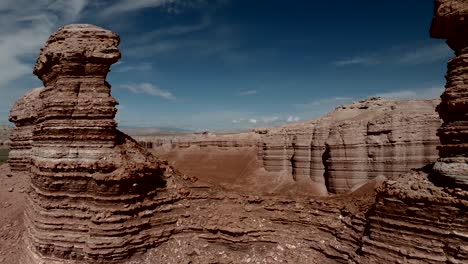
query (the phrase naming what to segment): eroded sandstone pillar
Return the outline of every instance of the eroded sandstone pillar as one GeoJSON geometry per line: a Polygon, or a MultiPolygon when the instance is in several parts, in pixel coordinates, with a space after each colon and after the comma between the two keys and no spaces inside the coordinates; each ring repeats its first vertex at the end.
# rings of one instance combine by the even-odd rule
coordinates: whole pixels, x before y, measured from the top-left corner
{"type": "Polygon", "coordinates": [[[435,0],[435,13],[433,19],[430,33],[432,38],[438,38],[447,39],[448,46],[455,51],[455,57],[449,60],[447,69],[445,90],[441,97],[442,101],[437,108],[439,114],[443,121],[443,124],[438,131],[441,143],[439,147],[439,158],[434,167],[434,171],[440,182],[444,185],[456,186],[468,189],[468,2],[465,0],[435,0]]]}
{"type": "Polygon", "coordinates": [[[30,168],[31,160],[32,136],[35,121],[37,117],[37,112],[41,104],[39,97],[39,95],[43,88],[35,88],[24,95],[18,100],[14,104],[10,112],[9,121],[15,123],[15,127],[10,136],[10,149],[8,163],[12,171],[22,172],[20,171],[29,172],[30,168]]]}
{"type": "Polygon", "coordinates": [[[65,25],[51,36],[43,47],[35,65],[34,72],[43,82],[44,86],[37,96],[39,103],[31,123],[31,184],[25,216],[26,234],[26,253],[22,263],[60,263],[64,260],[82,263],[116,263],[145,248],[149,237],[145,232],[150,224],[148,215],[153,205],[152,200],[158,187],[164,186],[160,164],[158,160],[144,151],[136,142],[116,129],[115,115],[117,102],[110,94],[110,86],[105,79],[111,65],[121,57],[118,49],[119,37],[113,32],[91,25],[65,25]]]}

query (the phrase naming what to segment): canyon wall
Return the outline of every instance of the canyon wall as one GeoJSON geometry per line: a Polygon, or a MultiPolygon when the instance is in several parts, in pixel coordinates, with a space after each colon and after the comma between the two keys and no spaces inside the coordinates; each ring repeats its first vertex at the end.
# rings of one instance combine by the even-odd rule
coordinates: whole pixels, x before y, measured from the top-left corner
{"type": "MultiPolygon", "coordinates": [[[[438,110],[444,122],[438,134],[441,139],[438,162],[422,170],[396,175],[398,161],[406,168],[434,159],[431,155],[436,141],[431,132],[441,121],[433,115],[434,101],[426,100],[401,102],[371,99],[340,108],[318,120],[248,134],[237,143],[231,143],[233,138],[198,140],[200,146],[235,148],[239,145],[257,144],[265,168],[272,170],[289,170],[293,177],[311,179],[338,193],[369,180],[351,193],[326,197],[297,197],[265,196],[227,191],[215,185],[208,185],[189,175],[184,175],[149,153],[133,139],[117,130],[114,119],[117,102],[110,96],[110,85],[105,81],[110,65],[120,59],[119,37],[110,31],[91,25],[69,25],[61,28],[49,38],[37,61],[34,72],[44,82],[44,88],[38,91],[34,106],[22,105],[26,100],[20,99],[11,112],[11,120],[15,122],[19,133],[11,138],[15,145],[25,140],[30,145],[22,155],[29,155],[29,187],[25,216],[25,250],[19,258],[26,264],[102,263],[264,263],[468,263],[468,191],[465,184],[464,162],[467,156],[464,138],[466,92],[464,55],[468,42],[457,37],[465,22],[460,19],[451,20],[458,34],[447,36],[450,46],[456,50],[456,57],[449,62],[446,91],[438,110]],[[347,172],[357,171],[356,175],[343,180],[347,172]],[[310,171],[323,171],[321,178],[310,171]]],[[[436,0],[436,19],[440,7],[456,10],[462,1],[436,0]]],[[[159,146],[179,147],[171,141],[159,146]]],[[[454,16],[463,15],[466,9],[461,8],[454,16]]]]}
{"type": "Polygon", "coordinates": [[[431,37],[447,39],[447,43],[455,52],[455,57],[448,61],[445,90],[441,97],[443,99],[436,109],[444,123],[437,132],[441,142],[438,161],[424,172],[407,173],[394,180],[389,180],[379,189],[375,209],[369,213],[368,223],[363,240],[362,252],[367,262],[384,263],[402,260],[406,263],[468,263],[468,147],[467,120],[468,106],[468,36],[468,22],[464,19],[468,14],[468,3],[463,0],[436,0],[434,17],[431,28],[431,37]]]}
{"type": "Polygon", "coordinates": [[[267,171],[276,172],[287,171],[296,182],[310,182],[321,187],[321,193],[345,193],[380,175],[397,175],[410,169],[421,167],[436,160],[439,141],[436,132],[442,122],[434,110],[440,100],[388,100],[381,98],[370,98],[350,105],[342,106],[322,117],[311,121],[297,123],[275,128],[256,129],[256,133],[247,133],[218,136],[219,135],[193,135],[173,137],[148,137],[136,136],[135,138],[145,146],[160,151],[167,151],[173,149],[183,149],[192,146],[204,147],[208,146],[224,148],[251,146],[258,146],[258,158],[267,171]]]}

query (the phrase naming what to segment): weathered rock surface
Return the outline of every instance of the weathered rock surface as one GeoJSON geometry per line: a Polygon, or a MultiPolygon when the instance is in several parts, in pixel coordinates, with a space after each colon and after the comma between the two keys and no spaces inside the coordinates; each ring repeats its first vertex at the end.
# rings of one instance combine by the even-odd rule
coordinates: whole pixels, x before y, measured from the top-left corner
{"type": "Polygon", "coordinates": [[[378,192],[377,201],[374,211],[369,213],[368,226],[364,236],[362,250],[367,261],[378,263],[392,262],[402,259],[407,263],[468,263],[468,126],[468,87],[467,83],[468,55],[468,25],[465,19],[468,14],[468,2],[459,0],[435,0],[435,13],[431,30],[431,37],[448,38],[447,44],[456,52],[456,57],[448,62],[445,91],[441,97],[442,100],[437,110],[444,123],[437,132],[441,142],[439,149],[440,157],[432,168],[426,168],[429,174],[422,172],[405,174],[394,180],[387,181],[378,192]]]}
{"type": "Polygon", "coordinates": [[[33,133],[34,123],[37,118],[37,114],[41,107],[41,101],[39,98],[39,94],[45,88],[35,88],[20,98],[13,106],[10,112],[9,121],[15,123],[16,126],[10,136],[10,143],[9,164],[12,171],[29,171],[31,162],[32,137],[33,133]]]}
{"type": "Polygon", "coordinates": [[[468,263],[468,192],[464,190],[438,187],[431,182],[427,173],[422,171],[403,174],[398,178],[386,181],[384,185],[379,189],[375,209],[369,213],[368,222],[363,240],[364,261],[371,263],[394,263],[399,260],[403,260],[407,263],[468,263]]]}
{"type": "MultiPolygon", "coordinates": [[[[119,59],[118,37],[112,32],[90,25],[70,25],[62,28],[49,39],[38,60],[35,72],[46,86],[37,94],[38,108],[30,115],[20,100],[12,113],[12,120],[22,125],[25,116],[31,116],[32,133],[30,170],[16,173],[29,179],[22,184],[29,184],[24,221],[26,251],[21,254],[22,263],[34,264],[93,263],[315,263],[466,263],[468,259],[468,191],[459,188],[435,186],[423,170],[395,176],[385,182],[385,177],[376,177],[350,194],[319,198],[304,197],[284,198],[232,192],[201,182],[189,175],[184,175],[148,153],[131,138],[117,130],[114,120],[116,102],[110,95],[110,85],[104,81],[110,65],[119,59]]],[[[403,145],[423,137],[439,119],[433,117],[434,101],[418,101],[417,110],[408,114],[404,104],[374,99],[336,110],[337,117],[331,118],[331,114],[315,121],[249,134],[245,142],[261,143],[261,157],[275,156],[272,168],[289,168],[282,157],[288,157],[292,175],[306,178],[312,167],[312,148],[314,140],[319,140],[323,171],[336,177],[321,177],[326,187],[344,175],[343,171],[364,171],[361,166],[389,175],[395,167],[381,163],[403,162],[398,155],[405,156],[411,167],[426,154],[426,148],[418,146],[417,151],[408,152],[403,145]],[[399,132],[405,127],[413,126],[406,135],[399,132]],[[353,159],[359,168],[349,166],[349,159],[353,159]],[[281,143],[270,149],[268,139],[273,144],[281,143]]],[[[457,117],[444,119],[444,112],[458,113],[452,108],[459,106],[458,101],[445,103],[443,98],[439,111],[445,123],[439,132],[442,141],[441,156],[438,163],[448,163],[447,157],[467,157],[455,150],[464,148],[465,141],[450,139],[464,133],[457,117]],[[449,126],[455,133],[445,133],[449,126]]],[[[9,203],[22,195],[14,191],[22,185],[14,182],[18,177],[8,177],[9,169],[4,164],[0,168],[0,200],[9,203]]],[[[2,227],[0,231],[0,253],[6,253],[2,246],[18,240],[17,232],[12,233],[2,227]]],[[[236,147],[239,143],[211,139],[200,145],[236,147]]],[[[5,219],[19,226],[9,215],[0,215],[0,220],[5,219]]],[[[420,140],[417,144],[430,146],[435,142],[420,140]]],[[[0,261],[18,258],[0,256],[0,261]]],[[[358,177],[369,179],[368,173],[358,177]]]]}
{"type": "Polygon", "coordinates": [[[20,125],[12,138],[16,145],[31,137],[31,183],[25,221],[27,229],[26,239],[28,250],[23,263],[50,263],[55,259],[67,259],[83,261],[104,262],[124,259],[146,246],[146,235],[140,232],[147,229],[148,222],[143,216],[156,193],[156,188],[164,185],[163,170],[159,161],[147,153],[132,139],[116,130],[115,116],[117,103],[110,95],[110,86],[104,81],[110,66],[121,57],[118,49],[119,37],[112,32],[90,25],[70,25],[61,28],[49,38],[36,63],[34,73],[44,82],[44,88],[33,91],[17,102],[12,110],[10,119],[20,125]]]}
{"type": "Polygon", "coordinates": [[[296,182],[306,184],[311,182],[315,185],[321,186],[320,194],[347,192],[380,175],[390,176],[399,174],[413,168],[418,168],[436,160],[437,156],[436,146],[440,143],[435,131],[442,124],[434,109],[440,100],[387,100],[380,98],[372,98],[349,105],[340,107],[326,115],[315,120],[282,126],[283,127],[257,130],[257,133],[248,133],[218,136],[208,135],[169,137],[135,137],[139,142],[152,149],[165,150],[185,148],[192,146],[211,146],[223,148],[253,146],[258,146],[258,156],[265,169],[272,172],[287,171],[296,182]]]}
{"type": "Polygon", "coordinates": [[[438,131],[441,143],[439,150],[440,157],[434,167],[434,171],[445,185],[449,184],[461,186],[468,189],[468,86],[467,82],[468,78],[468,22],[466,18],[468,14],[468,3],[465,1],[442,1],[438,0],[435,6],[435,13],[431,29],[431,36],[437,38],[442,38],[447,39],[447,43],[451,49],[455,51],[456,56],[448,62],[446,80],[445,90],[441,97],[442,101],[437,108],[439,114],[443,121],[443,124],[438,131]]]}

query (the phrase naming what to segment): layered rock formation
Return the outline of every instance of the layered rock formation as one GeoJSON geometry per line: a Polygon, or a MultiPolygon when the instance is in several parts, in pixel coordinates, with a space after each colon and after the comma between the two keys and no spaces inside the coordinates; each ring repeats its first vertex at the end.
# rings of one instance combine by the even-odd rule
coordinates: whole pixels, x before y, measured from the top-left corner
{"type": "Polygon", "coordinates": [[[440,125],[440,120],[434,110],[439,100],[405,100],[397,101],[378,98],[371,98],[350,105],[339,107],[334,111],[315,121],[286,126],[269,131],[263,138],[263,159],[265,168],[272,171],[285,170],[291,171],[293,176],[297,178],[309,178],[315,182],[321,183],[330,193],[342,193],[350,190],[379,175],[397,175],[412,168],[418,168],[437,159],[436,145],[440,144],[435,131],[440,125]]]}
{"type": "Polygon", "coordinates": [[[437,156],[436,146],[440,143],[435,131],[442,124],[434,109],[440,100],[387,100],[380,98],[370,98],[370,99],[343,106],[316,120],[286,125],[282,127],[257,130],[256,133],[248,133],[228,135],[208,135],[168,137],[135,137],[138,141],[149,148],[160,151],[187,148],[191,146],[228,148],[233,147],[258,146],[258,158],[267,171],[276,172],[287,171],[294,180],[301,184],[312,183],[321,186],[321,194],[347,192],[380,175],[397,175],[410,169],[421,167],[436,160],[437,156]]]}
{"type": "Polygon", "coordinates": [[[399,261],[403,263],[468,263],[468,192],[457,189],[436,187],[430,180],[428,172],[421,171],[404,174],[393,180],[389,180],[379,189],[377,201],[374,210],[370,212],[366,229],[364,233],[362,251],[364,256],[363,261],[370,263],[395,263],[399,261]]]}
{"type": "Polygon", "coordinates": [[[431,32],[432,37],[447,38],[449,46],[455,50],[456,56],[448,62],[448,68],[446,89],[441,97],[442,101],[437,110],[444,122],[438,132],[441,143],[439,150],[440,157],[433,167],[424,172],[416,172],[405,174],[394,180],[387,181],[378,192],[377,201],[374,211],[369,213],[368,226],[363,239],[363,251],[366,261],[377,263],[393,262],[400,259],[407,263],[468,263],[468,193],[467,189],[468,169],[467,145],[468,141],[467,125],[468,101],[467,71],[468,25],[465,18],[468,13],[468,2],[460,0],[436,0],[434,17],[431,32]]]}
{"type": "Polygon", "coordinates": [[[189,148],[191,146],[195,146],[203,148],[206,147],[232,148],[257,146],[260,136],[253,133],[245,133],[233,134],[219,135],[209,133],[205,134],[195,134],[176,136],[133,136],[137,141],[146,148],[149,149],[165,150],[189,148]]]}
{"type": "MultiPolygon", "coordinates": [[[[26,123],[31,126],[30,185],[25,219],[26,235],[26,251],[21,261],[28,264],[93,263],[265,263],[468,263],[468,191],[451,187],[452,183],[463,186],[463,180],[438,163],[459,162],[460,152],[449,152],[464,147],[464,140],[447,139],[449,134],[457,138],[462,123],[453,118],[442,127],[440,134],[442,139],[441,158],[435,166],[439,179],[453,179],[443,187],[435,186],[424,171],[413,172],[399,176],[391,176],[396,168],[392,163],[403,162],[402,156],[409,160],[404,166],[416,166],[431,153],[434,142],[421,140],[438,121],[428,109],[433,109],[434,101],[419,101],[417,111],[407,114],[404,104],[375,99],[354,104],[334,111],[341,114],[334,118],[329,115],[317,121],[265,131],[253,136],[262,147],[261,157],[272,157],[271,170],[288,168],[295,177],[310,179],[312,171],[323,169],[325,176],[314,178],[330,188],[333,180],[338,187],[345,171],[358,171],[357,177],[368,180],[375,171],[393,177],[380,186],[381,177],[377,177],[350,194],[323,198],[297,197],[293,199],[231,192],[199,182],[189,175],[182,175],[148,153],[132,139],[116,129],[114,119],[116,102],[110,95],[110,85],[104,81],[111,64],[116,62],[120,56],[117,46],[120,39],[114,33],[91,25],[70,25],[62,28],[49,38],[39,57],[34,71],[46,86],[38,92],[35,107],[21,105],[30,100],[20,100],[11,113],[20,130],[26,123]],[[417,141],[417,151],[410,152],[403,144],[417,141]],[[455,133],[444,133],[452,122],[455,133]],[[401,133],[403,127],[410,131],[409,135],[401,133]],[[30,116],[25,109],[35,109],[30,116]],[[365,173],[366,166],[374,171],[365,173]],[[377,198],[373,190],[378,186],[377,198]],[[381,109],[370,106],[377,103],[381,109]]],[[[455,113],[459,103],[442,102],[439,113],[455,113]]],[[[224,141],[210,140],[212,145],[236,146],[224,141]]]]}
{"type": "Polygon", "coordinates": [[[435,13],[431,29],[431,36],[435,38],[440,38],[447,39],[447,43],[451,49],[455,51],[456,56],[449,61],[447,69],[445,90],[441,97],[442,101],[437,110],[444,123],[438,131],[441,142],[441,146],[438,148],[440,157],[434,167],[435,172],[443,183],[445,185],[449,184],[468,188],[468,86],[467,82],[468,66],[468,23],[465,19],[468,14],[468,4],[464,1],[459,0],[457,1],[436,1],[435,13]]]}
{"type": "Polygon", "coordinates": [[[15,102],[10,112],[9,121],[15,123],[15,127],[10,136],[11,144],[10,142],[9,164],[12,171],[28,171],[31,163],[31,157],[32,139],[34,124],[37,117],[38,111],[41,107],[41,100],[39,99],[39,95],[43,88],[36,88],[27,93],[15,102]]]}
{"type": "Polygon", "coordinates": [[[31,183],[25,221],[27,229],[27,253],[23,263],[53,263],[54,259],[66,259],[108,263],[121,259],[141,250],[146,244],[146,234],[142,234],[148,224],[145,214],[158,188],[164,185],[162,177],[163,170],[159,161],[147,153],[130,138],[116,130],[115,116],[117,103],[110,95],[110,86],[105,80],[110,66],[121,57],[118,49],[119,37],[112,32],[90,25],[70,25],[61,28],[48,39],[37,60],[34,72],[44,83],[44,89],[35,90],[20,99],[12,110],[10,119],[19,125],[13,138],[16,146],[29,137],[31,146],[31,183]]]}

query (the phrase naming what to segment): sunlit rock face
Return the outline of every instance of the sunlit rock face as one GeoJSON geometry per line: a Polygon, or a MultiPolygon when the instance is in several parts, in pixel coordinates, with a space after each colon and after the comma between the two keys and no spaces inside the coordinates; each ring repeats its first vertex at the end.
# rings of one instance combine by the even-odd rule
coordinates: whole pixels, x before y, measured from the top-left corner
{"type": "Polygon", "coordinates": [[[443,185],[453,185],[462,187],[468,190],[468,2],[460,0],[453,1],[439,0],[435,2],[435,13],[431,28],[431,36],[435,38],[447,39],[448,46],[455,51],[455,57],[448,61],[445,90],[441,97],[442,101],[437,108],[439,114],[443,121],[443,125],[439,128],[438,133],[441,143],[438,149],[440,157],[434,167],[434,171],[443,185]]]}
{"type": "Polygon", "coordinates": [[[388,100],[381,98],[372,98],[339,107],[322,117],[312,121],[288,125],[280,128],[272,129],[262,137],[262,158],[265,169],[273,171],[288,170],[297,180],[308,179],[323,186],[324,191],[335,194],[345,193],[380,175],[391,176],[396,176],[411,169],[421,167],[436,160],[437,156],[436,146],[440,143],[435,133],[441,122],[435,111],[435,107],[440,100],[388,100]]]}
{"type": "MultiPolygon", "coordinates": [[[[68,25],[61,28],[48,39],[37,60],[34,72],[44,83],[44,88],[34,90],[18,101],[12,109],[10,119],[19,126],[12,138],[16,150],[25,140],[31,159],[31,183],[25,220],[27,250],[22,263],[52,263],[56,259],[64,259],[105,263],[126,258],[130,255],[141,250],[147,244],[147,236],[139,233],[146,228],[147,222],[142,215],[158,187],[164,185],[159,161],[147,153],[130,138],[116,129],[115,116],[117,102],[110,95],[110,86],[105,80],[110,66],[121,57],[118,49],[119,37],[112,32],[92,25],[68,25]]],[[[14,162],[14,154],[9,164],[27,163],[21,160],[14,162]]]]}

